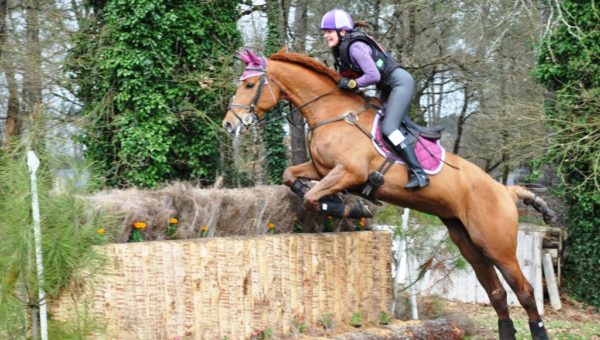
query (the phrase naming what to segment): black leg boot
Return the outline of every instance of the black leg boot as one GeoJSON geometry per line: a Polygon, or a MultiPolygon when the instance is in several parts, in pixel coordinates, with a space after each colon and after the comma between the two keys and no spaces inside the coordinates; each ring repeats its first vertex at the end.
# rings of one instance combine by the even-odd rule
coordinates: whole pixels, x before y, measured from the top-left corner
{"type": "Polygon", "coordinates": [[[510,319],[506,319],[504,320],[498,320],[499,334],[499,339],[502,340],[513,340],[517,338],[515,338],[516,330],[514,327],[513,321],[510,319]]]}
{"type": "Polygon", "coordinates": [[[401,145],[395,147],[396,150],[401,157],[402,157],[408,168],[409,176],[409,180],[405,188],[409,190],[417,190],[426,187],[429,183],[429,179],[416,156],[413,147],[410,145],[406,145],[404,148],[402,143],[401,145]]]}
{"type": "Polygon", "coordinates": [[[529,326],[533,340],[549,340],[549,338],[545,329],[544,324],[541,320],[536,322],[529,321],[529,326]]]}

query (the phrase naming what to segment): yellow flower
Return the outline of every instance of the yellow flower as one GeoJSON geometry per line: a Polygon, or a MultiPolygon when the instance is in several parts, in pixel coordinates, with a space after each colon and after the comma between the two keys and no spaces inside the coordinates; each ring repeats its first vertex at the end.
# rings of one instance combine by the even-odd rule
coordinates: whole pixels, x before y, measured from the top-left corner
{"type": "Polygon", "coordinates": [[[207,231],[208,231],[209,227],[205,225],[202,225],[200,228],[200,230],[204,232],[207,231]]]}
{"type": "Polygon", "coordinates": [[[98,228],[96,231],[96,233],[100,235],[104,235],[105,233],[105,229],[103,228],[98,228]]]}
{"type": "Polygon", "coordinates": [[[147,227],[146,223],[142,222],[134,222],[133,225],[134,228],[139,229],[143,229],[147,227]]]}
{"type": "Polygon", "coordinates": [[[327,220],[332,221],[333,220],[333,216],[329,215],[327,215],[327,220]]]}
{"type": "Polygon", "coordinates": [[[271,222],[269,222],[267,225],[268,229],[272,229],[276,226],[271,222]]]}
{"type": "Polygon", "coordinates": [[[178,219],[176,218],[170,218],[169,221],[170,224],[178,224],[178,219]]]}

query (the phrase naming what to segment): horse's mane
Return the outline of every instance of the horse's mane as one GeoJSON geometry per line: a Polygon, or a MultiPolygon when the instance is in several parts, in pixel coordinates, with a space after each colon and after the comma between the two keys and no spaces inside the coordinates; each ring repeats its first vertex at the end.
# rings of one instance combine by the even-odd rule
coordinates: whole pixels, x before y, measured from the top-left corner
{"type": "Polygon", "coordinates": [[[340,75],[335,71],[331,69],[324,64],[308,56],[302,54],[290,52],[286,52],[284,48],[276,53],[272,54],[269,59],[293,63],[298,65],[303,66],[323,75],[328,77],[336,83],[340,80],[340,75]]]}

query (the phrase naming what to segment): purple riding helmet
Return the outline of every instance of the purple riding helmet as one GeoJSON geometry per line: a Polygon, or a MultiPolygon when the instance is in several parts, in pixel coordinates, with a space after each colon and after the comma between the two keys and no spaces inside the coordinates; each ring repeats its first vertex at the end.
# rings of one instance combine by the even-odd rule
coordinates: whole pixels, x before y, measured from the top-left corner
{"type": "Polygon", "coordinates": [[[321,24],[321,30],[341,30],[352,31],[354,26],[352,18],[346,11],[339,9],[335,9],[328,12],[323,16],[321,24]]]}

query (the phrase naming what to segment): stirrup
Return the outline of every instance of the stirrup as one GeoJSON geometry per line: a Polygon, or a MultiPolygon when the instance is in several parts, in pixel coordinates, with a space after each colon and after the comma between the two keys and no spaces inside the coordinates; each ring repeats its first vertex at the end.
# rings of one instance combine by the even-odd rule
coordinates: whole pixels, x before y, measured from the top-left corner
{"type": "Polygon", "coordinates": [[[427,175],[423,172],[422,173],[418,173],[412,170],[409,170],[409,178],[408,182],[404,188],[408,190],[412,190],[414,191],[423,188],[427,187],[429,184],[429,179],[427,175]]]}

